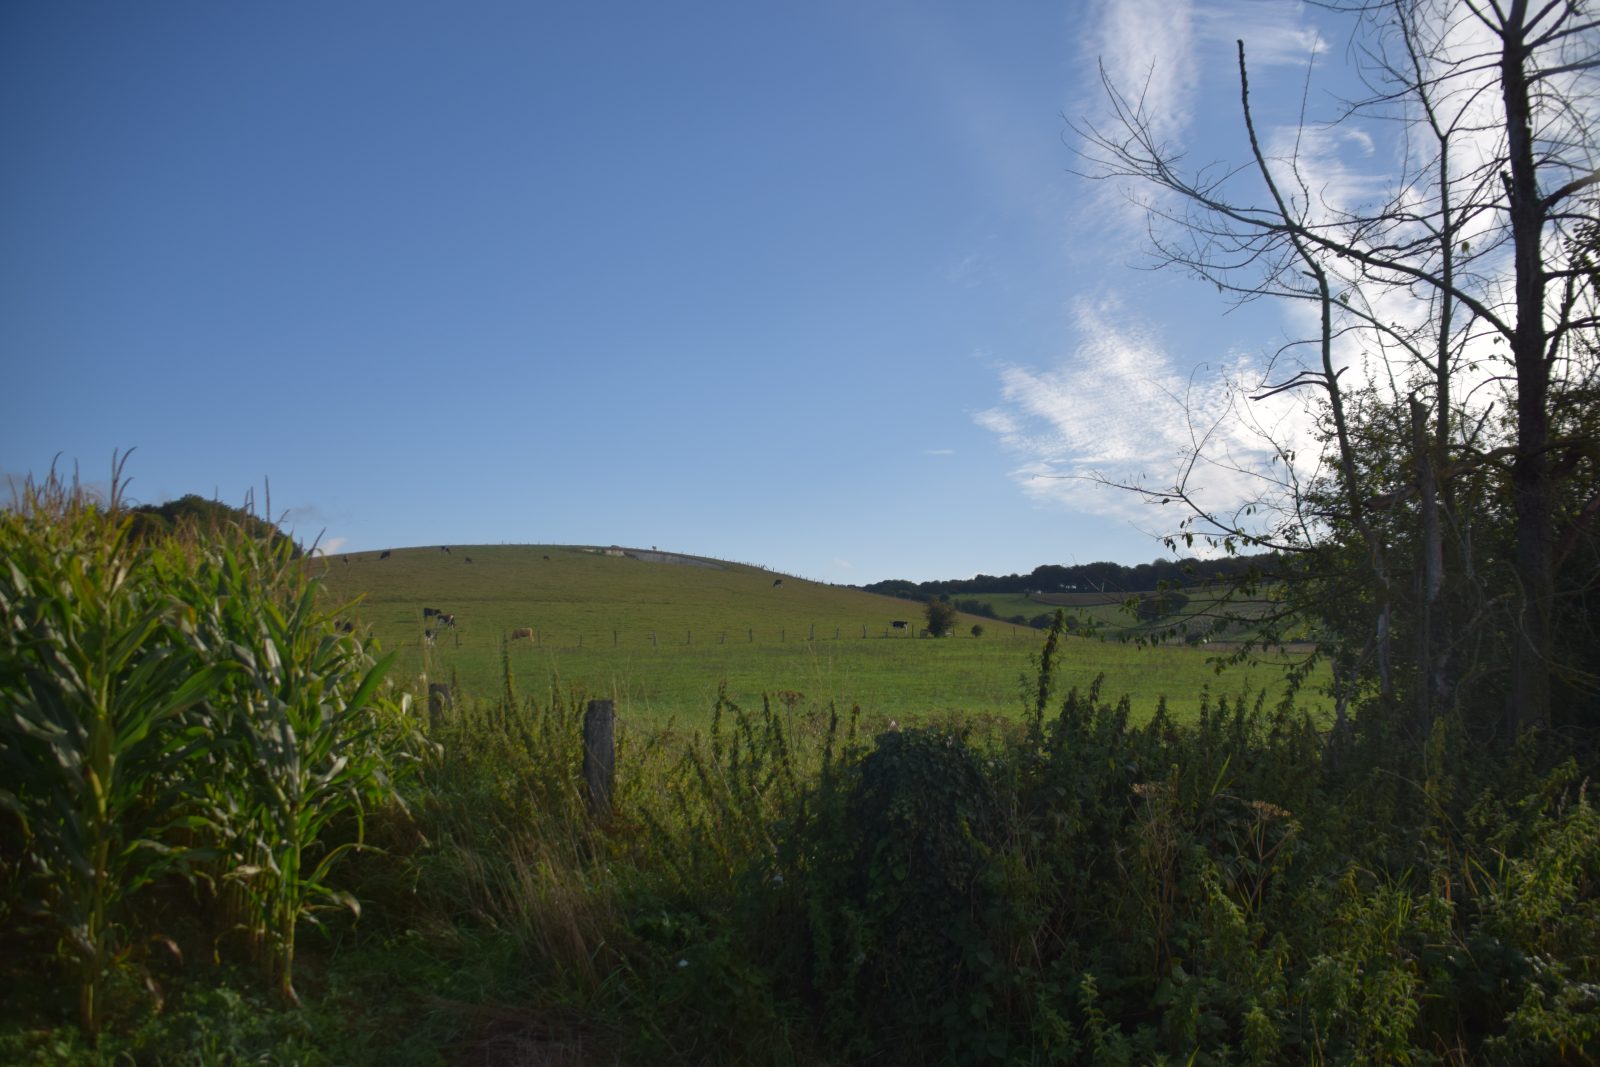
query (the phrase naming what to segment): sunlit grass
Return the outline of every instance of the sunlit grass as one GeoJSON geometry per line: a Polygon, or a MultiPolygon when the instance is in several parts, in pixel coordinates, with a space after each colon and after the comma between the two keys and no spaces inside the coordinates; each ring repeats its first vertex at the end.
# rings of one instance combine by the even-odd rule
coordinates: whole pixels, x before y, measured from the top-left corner
{"type": "MultiPolygon", "coordinates": [[[[552,682],[617,699],[619,713],[637,723],[702,723],[724,682],[732,699],[753,704],[764,694],[785,694],[801,707],[820,707],[832,702],[903,720],[954,713],[1014,716],[1024,707],[1024,680],[1033,678],[1043,635],[1038,629],[962,615],[954,637],[921,639],[922,604],[787,577],[744,565],[694,566],[615,557],[568,546],[453,546],[449,554],[435,548],[400,550],[381,562],[374,553],[316,563],[339,598],[365,597],[356,614],[397,657],[396,678],[457,683],[465,695],[491,696],[501,689],[503,643],[516,628],[529,627],[535,636],[505,644],[514,674],[527,691],[547,689],[552,682]],[[439,628],[422,617],[425,606],[455,614],[455,629],[439,628]],[[422,639],[425,628],[437,629],[433,645],[422,639]]],[[[1136,717],[1148,716],[1165,696],[1178,717],[1191,712],[1202,689],[1231,694],[1266,692],[1274,699],[1283,691],[1281,668],[1265,663],[1216,675],[1213,650],[1174,646],[1143,648],[1116,640],[1070,638],[1064,650],[1061,685],[1086,687],[1103,673],[1105,693],[1129,696],[1136,717]]],[[[1300,704],[1314,709],[1320,700],[1315,675],[1300,704]]]]}

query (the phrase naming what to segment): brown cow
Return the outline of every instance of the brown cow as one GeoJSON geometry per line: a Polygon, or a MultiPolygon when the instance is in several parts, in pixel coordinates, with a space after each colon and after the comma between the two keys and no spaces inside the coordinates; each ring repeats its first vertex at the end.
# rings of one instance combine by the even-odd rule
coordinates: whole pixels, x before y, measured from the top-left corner
{"type": "Polygon", "coordinates": [[[521,627],[513,630],[510,635],[512,640],[523,639],[533,639],[533,629],[528,627],[521,627]]]}

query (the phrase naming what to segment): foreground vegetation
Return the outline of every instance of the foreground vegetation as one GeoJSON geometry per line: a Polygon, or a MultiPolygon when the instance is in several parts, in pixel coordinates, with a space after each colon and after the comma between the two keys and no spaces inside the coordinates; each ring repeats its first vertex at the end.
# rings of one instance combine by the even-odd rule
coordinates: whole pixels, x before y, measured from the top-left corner
{"type": "Polygon", "coordinates": [[[1589,794],[1594,752],[1536,734],[1503,751],[1471,746],[1457,721],[1441,716],[1422,750],[1397,742],[1382,702],[1365,705],[1349,733],[1329,738],[1288,702],[1202,700],[1134,722],[1127,703],[1063,681],[1072,647],[1058,624],[1034,660],[1029,708],[1020,719],[961,715],[895,725],[851,709],[714,698],[704,731],[623,730],[615,806],[592,819],[582,781],[581,693],[524,694],[508,672],[497,699],[468,702],[422,732],[403,694],[384,686],[374,648],[342,630],[287,554],[239,530],[130,539],[120,514],[52,485],[4,515],[3,812],[0,822],[0,1061],[22,1063],[1102,1062],[1106,1063],[1591,1062],[1600,1052],[1600,828],[1589,794]]]}

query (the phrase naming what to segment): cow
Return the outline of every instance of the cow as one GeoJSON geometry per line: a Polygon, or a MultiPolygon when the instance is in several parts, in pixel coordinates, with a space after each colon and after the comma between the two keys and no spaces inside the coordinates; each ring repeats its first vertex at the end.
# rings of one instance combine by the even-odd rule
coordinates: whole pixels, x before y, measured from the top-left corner
{"type": "Polygon", "coordinates": [[[424,620],[444,614],[439,609],[428,607],[424,607],[422,610],[424,620]]]}
{"type": "Polygon", "coordinates": [[[440,546],[440,551],[449,554],[451,551],[448,546],[440,546]]]}
{"type": "Polygon", "coordinates": [[[440,612],[437,617],[439,624],[453,628],[455,627],[456,621],[454,614],[448,614],[440,612]]]}
{"type": "Polygon", "coordinates": [[[783,580],[780,578],[774,580],[773,587],[778,587],[783,585],[783,580]]]}
{"type": "Polygon", "coordinates": [[[385,550],[381,552],[379,557],[380,561],[390,558],[391,554],[391,550],[385,550]]]}
{"type": "Polygon", "coordinates": [[[472,557],[468,556],[463,558],[466,564],[472,564],[473,562],[472,557]]]}
{"type": "Polygon", "coordinates": [[[431,629],[425,629],[424,634],[424,639],[427,645],[433,645],[435,640],[435,631],[431,629]]]}
{"type": "Polygon", "coordinates": [[[521,627],[513,630],[510,636],[511,640],[526,639],[533,639],[533,629],[529,627],[521,627]]]}
{"type": "Polygon", "coordinates": [[[336,622],[336,630],[340,632],[347,633],[353,632],[355,625],[353,622],[346,620],[336,622]]]}
{"type": "Polygon", "coordinates": [[[348,565],[350,561],[349,560],[348,556],[341,556],[343,565],[348,565]]]}
{"type": "Polygon", "coordinates": [[[906,630],[910,624],[905,620],[894,620],[891,624],[893,629],[900,630],[906,630]]]}
{"type": "Polygon", "coordinates": [[[547,561],[551,559],[551,557],[547,554],[543,555],[543,559],[547,561]]]}

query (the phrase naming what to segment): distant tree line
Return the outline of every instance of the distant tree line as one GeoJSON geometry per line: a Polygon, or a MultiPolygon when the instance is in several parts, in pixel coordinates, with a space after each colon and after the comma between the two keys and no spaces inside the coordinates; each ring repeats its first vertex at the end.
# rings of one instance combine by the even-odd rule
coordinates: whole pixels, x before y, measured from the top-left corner
{"type": "MultiPolygon", "coordinates": [[[[1047,594],[1069,592],[1100,592],[1123,595],[1169,587],[1198,585],[1213,581],[1235,581],[1265,570],[1270,572],[1271,553],[1210,559],[1158,559],[1132,566],[1106,562],[1069,565],[1043,565],[1026,574],[998,576],[979,574],[969,579],[937,580],[917,583],[902,579],[891,579],[860,586],[865,591],[921,601],[983,593],[1047,594]]],[[[956,601],[961,611],[993,617],[993,608],[976,601],[956,601]]]]}
{"type": "Polygon", "coordinates": [[[230,526],[236,526],[245,533],[273,544],[281,540],[290,541],[292,558],[299,558],[303,553],[299,545],[273,523],[254,514],[249,509],[232,506],[194,494],[190,494],[159,505],[144,505],[129,509],[131,531],[136,538],[145,539],[170,533],[189,525],[207,533],[218,533],[230,526]]]}

